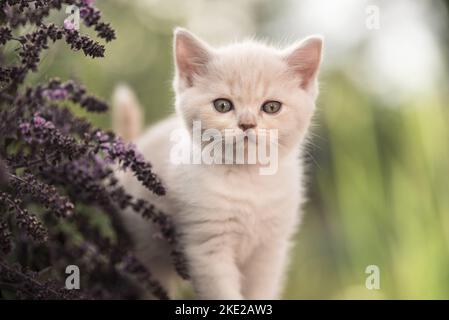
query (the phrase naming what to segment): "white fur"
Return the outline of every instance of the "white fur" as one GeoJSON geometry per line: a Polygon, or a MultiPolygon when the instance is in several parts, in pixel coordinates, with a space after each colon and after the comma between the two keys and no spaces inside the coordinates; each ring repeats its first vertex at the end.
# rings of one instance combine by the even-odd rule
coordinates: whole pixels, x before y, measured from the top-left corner
{"type": "MultiPolygon", "coordinates": [[[[212,48],[185,30],[179,29],[175,32],[175,58],[177,69],[174,85],[176,94],[176,115],[152,127],[136,140],[137,147],[154,166],[154,171],[162,180],[167,190],[166,196],[157,198],[139,184],[129,173],[118,173],[120,179],[130,193],[154,203],[163,211],[170,214],[176,225],[188,264],[188,269],[197,298],[206,299],[275,299],[280,297],[288,260],[290,239],[296,230],[300,217],[300,206],[303,200],[303,181],[300,150],[314,110],[317,93],[316,75],[321,58],[321,38],[311,38],[285,50],[280,50],[255,42],[240,43],[221,48],[212,48]],[[169,154],[173,143],[169,138],[172,130],[184,127],[187,143],[191,143],[191,125],[194,120],[201,120],[203,127],[221,130],[238,127],[239,119],[250,115],[257,121],[257,128],[279,129],[279,169],[275,175],[260,175],[257,165],[176,165],[169,162],[169,154]],[[213,109],[212,100],[226,97],[234,102],[235,110],[224,114],[213,109]],[[263,114],[259,109],[266,100],[282,101],[282,110],[276,115],[263,114]]],[[[132,212],[124,212],[125,222],[136,242],[138,254],[167,288],[172,289],[176,275],[169,256],[169,248],[163,239],[155,236],[157,230],[132,212]]]]}

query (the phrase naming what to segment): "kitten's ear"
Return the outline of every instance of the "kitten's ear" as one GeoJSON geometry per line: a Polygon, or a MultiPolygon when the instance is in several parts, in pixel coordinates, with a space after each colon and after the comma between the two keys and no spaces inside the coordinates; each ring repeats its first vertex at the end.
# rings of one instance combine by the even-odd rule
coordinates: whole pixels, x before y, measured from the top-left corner
{"type": "Polygon", "coordinates": [[[181,84],[185,87],[191,87],[193,84],[193,79],[195,75],[199,75],[206,70],[206,66],[211,58],[212,53],[210,47],[203,41],[185,29],[181,28],[176,28],[174,32],[174,51],[177,75],[181,84]]]}
{"type": "Polygon", "coordinates": [[[316,78],[321,60],[322,52],[323,40],[321,36],[311,36],[285,50],[284,57],[288,64],[301,79],[301,87],[306,90],[312,90],[316,82],[316,78]]]}

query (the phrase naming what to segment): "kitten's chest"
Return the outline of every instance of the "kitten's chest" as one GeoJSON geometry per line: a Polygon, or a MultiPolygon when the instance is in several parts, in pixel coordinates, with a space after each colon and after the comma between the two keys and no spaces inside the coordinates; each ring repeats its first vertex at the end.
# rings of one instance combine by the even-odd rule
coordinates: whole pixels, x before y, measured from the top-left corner
{"type": "Polygon", "coordinates": [[[220,241],[222,246],[228,246],[233,248],[238,261],[242,262],[249,258],[252,252],[265,242],[278,238],[288,237],[295,228],[300,200],[300,181],[299,170],[295,170],[296,166],[292,166],[290,170],[281,171],[272,176],[263,176],[246,171],[216,172],[200,168],[186,168],[186,170],[177,172],[176,178],[171,181],[173,187],[170,193],[173,197],[173,202],[177,206],[171,211],[176,213],[176,219],[186,235],[189,242],[200,247],[220,241]]]}
{"type": "Polygon", "coordinates": [[[207,177],[196,186],[198,198],[194,197],[199,210],[192,214],[201,215],[208,219],[222,222],[211,226],[210,232],[216,234],[221,233],[229,235],[227,239],[235,248],[238,258],[245,259],[259,245],[267,241],[289,234],[296,224],[297,211],[300,199],[299,177],[294,170],[285,175],[281,172],[275,176],[263,176],[246,172],[233,172],[219,176],[207,177]]]}

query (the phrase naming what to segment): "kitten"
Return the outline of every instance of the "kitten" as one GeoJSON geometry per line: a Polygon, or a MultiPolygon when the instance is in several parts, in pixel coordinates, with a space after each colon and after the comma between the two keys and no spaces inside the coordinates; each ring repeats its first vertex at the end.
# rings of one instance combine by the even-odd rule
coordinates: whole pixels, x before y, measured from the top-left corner
{"type": "MultiPolygon", "coordinates": [[[[174,54],[176,70],[174,82],[176,115],[152,127],[138,137],[133,133],[141,120],[131,92],[123,87],[115,95],[116,119],[122,120],[117,133],[123,133],[133,140],[166,186],[167,194],[163,197],[154,196],[140,185],[129,173],[117,172],[119,178],[129,192],[138,197],[147,199],[172,217],[178,230],[195,294],[199,299],[280,299],[288,261],[290,241],[297,228],[300,217],[300,206],[303,200],[303,178],[300,151],[313,114],[318,93],[317,74],[321,58],[322,42],[321,37],[310,37],[285,49],[276,49],[254,41],[233,44],[218,48],[213,48],[186,30],[178,28],[174,34],[174,54]],[[219,133],[231,128],[240,135],[251,129],[277,129],[278,165],[276,173],[267,175],[260,174],[260,163],[250,165],[228,164],[219,165],[197,164],[174,164],[169,157],[174,144],[183,144],[189,149],[193,143],[193,123],[199,120],[203,129],[216,129],[219,133]],[[182,139],[171,137],[173,130],[181,130],[182,139]]],[[[176,276],[169,253],[170,249],[163,239],[157,236],[157,230],[133,212],[123,212],[124,222],[135,240],[138,254],[164,286],[172,292],[176,276]]],[[[249,142],[245,139],[245,150],[249,142]]]]}

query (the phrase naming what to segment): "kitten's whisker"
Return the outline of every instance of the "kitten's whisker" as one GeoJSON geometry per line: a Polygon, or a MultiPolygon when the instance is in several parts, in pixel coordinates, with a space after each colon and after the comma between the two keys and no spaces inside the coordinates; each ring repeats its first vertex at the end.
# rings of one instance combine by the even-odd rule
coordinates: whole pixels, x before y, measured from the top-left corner
{"type": "Polygon", "coordinates": [[[310,157],[310,158],[315,165],[316,165],[319,170],[322,170],[321,166],[319,164],[314,157],[312,153],[305,149],[303,150],[305,151],[307,156],[310,157]]]}

